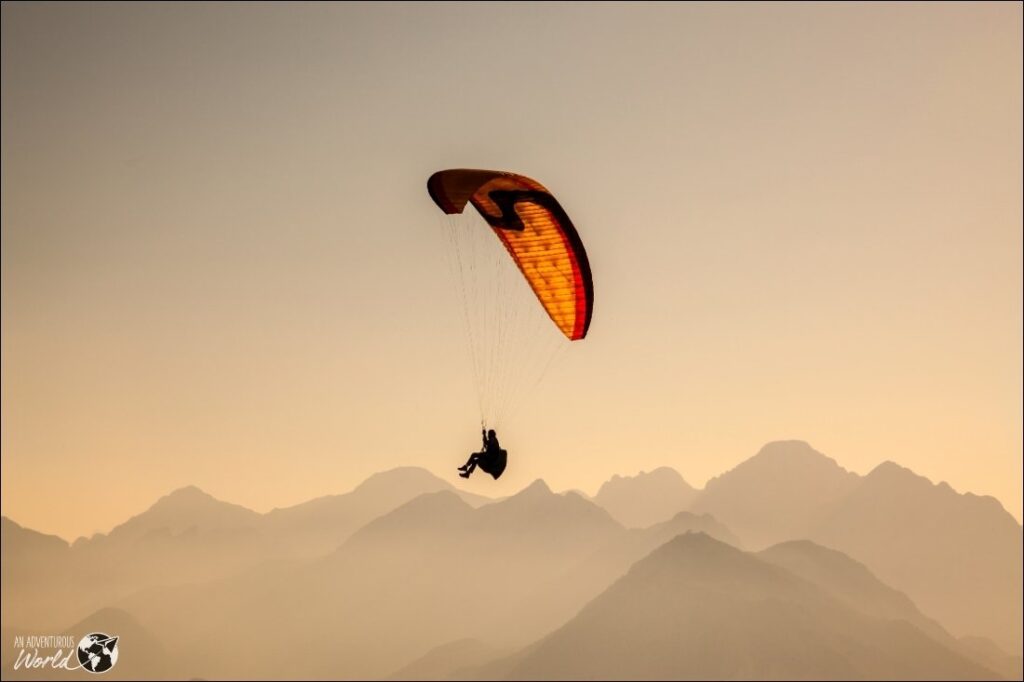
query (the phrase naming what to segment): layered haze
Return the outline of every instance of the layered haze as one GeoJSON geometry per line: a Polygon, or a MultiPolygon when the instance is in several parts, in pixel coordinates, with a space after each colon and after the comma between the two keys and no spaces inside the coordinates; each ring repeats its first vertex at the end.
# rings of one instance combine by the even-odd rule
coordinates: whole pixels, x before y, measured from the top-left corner
{"type": "MultiPolygon", "coordinates": [[[[800,441],[772,442],[701,490],[683,486],[680,473],[661,467],[654,476],[614,477],[602,488],[615,496],[554,492],[542,479],[501,500],[468,495],[423,469],[408,466],[376,474],[353,490],[262,515],[214,498],[193,487],[176,490],[107,533],[70,544],[3,519],[3,618],[5,634],[91,629],[123,634],[123,655],[138,647],[131,665],[107,673],[115,678],[416,679],[677,679],[681,678],[992,679],[1020,677],[1022,527],[993,499],[958,493],[891,464],[883,467],[887,489],[902,505],[865,507],[859,499],[878,484],[872,478],[850,475],[837,462],[800,441]],[[750,473],[786,491],[786,496],[752,495],[750,473]],[[693,499],[678,511],[680,490],[693,499]],[[601,498],[612,500],[616,515],[599,504],[601,498]],[[645,518],[643,523],[625,525],[618,518],[645,518]]],[[[12,669],[18,653],[4,637],[4,679],[30,678],[40,672],[12,669]]]]}

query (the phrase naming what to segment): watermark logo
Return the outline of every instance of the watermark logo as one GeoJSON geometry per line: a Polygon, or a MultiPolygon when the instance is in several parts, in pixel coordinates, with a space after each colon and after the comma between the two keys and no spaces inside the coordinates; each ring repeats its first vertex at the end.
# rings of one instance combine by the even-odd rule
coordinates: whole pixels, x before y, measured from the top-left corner
{"type": "Polygon", "coordinates": [[[14,671],[19,669],[81,670],[91,673],[100,674],[112,669],[118,661],[119,649],[118,645],[119,637],[101,632],[92,632],[78,639],[70,635],[19,635],[14,637],[13,647],[18,651],[13,666],[14,671]]]}
{"type": "Polygon", "coordinates": [[[116,664],[118,659],[117,636],[110,636],[104,633],[97,632],[88,634],[79,641],[77,649],[77,657],[82,668],[91,673],[103,673],[110,669],[116,664]]]}

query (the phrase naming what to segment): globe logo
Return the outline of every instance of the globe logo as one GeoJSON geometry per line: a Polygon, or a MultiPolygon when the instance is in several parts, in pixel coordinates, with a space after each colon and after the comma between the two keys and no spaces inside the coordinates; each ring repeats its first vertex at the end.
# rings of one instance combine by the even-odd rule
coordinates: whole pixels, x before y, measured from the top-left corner
{"type": "Polygon", "coordinates": [[[118,637],[97,632],[86,635],[79,641],[77,649],[77,656],[82,668],[91,673],[103,673],[109,670],[118,662],[118,637]]]}

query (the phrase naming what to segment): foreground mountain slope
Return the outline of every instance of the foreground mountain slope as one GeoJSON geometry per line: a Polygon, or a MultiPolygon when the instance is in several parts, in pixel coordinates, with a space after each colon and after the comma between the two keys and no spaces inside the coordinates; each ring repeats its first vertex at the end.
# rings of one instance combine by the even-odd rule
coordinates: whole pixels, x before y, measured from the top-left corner
{"type": "Polygon", "coordinates": [[[944,646],[1007,678],[1014,679],[1019,676],[1020,658],[1007,655],[989,640],[977,638],[958,639],[949,634],[938,622],[922,613],[907,595],[885,584],[865,566],[839,551],[826,548],[809,541],[792,541],[773,546],[757,554],[759,558],[784,568],[801,578],[813,583],[841,601],[847,606],[864,614],[889,620],[905,620],[944,646]]]}
{"type": "Polygon", "coordinates": [[[588,605],[567,624],[519,654],[467,673],[471,676],[508,679],[993,679],[996,674],[939,644],[907,622],[872,618],[853,611],[815,586],[785,570],[701,534],[680,535],[638,563],[626,575],[588,605]]]}

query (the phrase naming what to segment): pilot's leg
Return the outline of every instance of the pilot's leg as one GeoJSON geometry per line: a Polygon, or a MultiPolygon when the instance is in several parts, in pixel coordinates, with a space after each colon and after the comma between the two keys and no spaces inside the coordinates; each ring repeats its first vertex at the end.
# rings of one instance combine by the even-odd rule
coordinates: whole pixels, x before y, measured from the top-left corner
{"type": "Polygon", "coordinates": [[[480,458],[480,453],[473,453],[465,465],[459,468],[464,472],[459,475],[464,478],[468,478],[473,472],[477,466],[480,458]]]}

